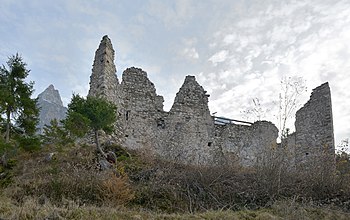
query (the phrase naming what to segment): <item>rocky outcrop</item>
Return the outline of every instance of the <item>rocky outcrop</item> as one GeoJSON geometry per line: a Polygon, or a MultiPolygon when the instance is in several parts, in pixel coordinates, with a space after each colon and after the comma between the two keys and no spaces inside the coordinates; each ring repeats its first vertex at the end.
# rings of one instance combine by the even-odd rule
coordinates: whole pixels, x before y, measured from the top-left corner
{"type": "Polygon", "coordinates": [[[43,92],[38,95],[38,107],[40,108],[39,121],[38,128],[38,132],[41,133],[43,132],[43,127],[50,124],[51,120],[55,119],[60,120],[64,119],[66,115],[67,109],[68,108],[64,107],[58,90],[55,89],[53,85],[48,86],[43,92]]]}

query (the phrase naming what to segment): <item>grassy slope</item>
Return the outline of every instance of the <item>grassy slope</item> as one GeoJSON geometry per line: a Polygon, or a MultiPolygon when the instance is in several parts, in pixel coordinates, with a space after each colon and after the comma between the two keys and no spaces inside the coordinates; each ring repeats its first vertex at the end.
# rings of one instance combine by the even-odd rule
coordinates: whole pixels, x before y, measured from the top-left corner
{"type": "Polygon", "coordinates": [[[29,199],[19,206],[12,203],[9,199],[2,197],[0,200],[0,217],[4,219],[194,219],[262,219],[319,219],[350,219],[350,214],[334,210],[323,208],[324,209],[307,206],[308,205],[302,206],[286,202],[275,204],[269,209],[263,209],[255,211],[250,210],[240,211],[210,211],[202,213],[188,214],[165,214],[152,212],[141,210],[134,210],[123,208],[100,207],[92,206],[79,206],[72,202],[67,201],[62,207],[57,207],[48,203],[41,205],[34,199],[29,199]]]}
{"type": "MultiPolygon", "coordinates": [[[[32,155],[24,154],[17,157],[17,164],[13,171],[14,176],[13,183],[4,190],[0,197],[0,219],[350,219],[350,213],[345,213],[340,211],[335,208],[320,208],[309,203],[305,204],[297,203],[290,199],[286,201],[278,201],[268,208],[262,208],[258,210],[244,210],[240,211],[222,210],[213,210],[205,212],[189,213],[177,213],[167,214],[155,211],[146,210],[145,207],[138,208],[134,206],[127,208],[123,205],[116,204],[101,203],[95,198],[90,198],[94,203],[83,203],[81,202],[86,196],[94,193],[91,189],[98,188],[95,184],[99,183],[100,179],[87,179],[91,174],[94,169],[85,166],[94,159],[93,153],[89,147],[79,148],[68,149],[57,153],[57,159],[50,162],[42,161],[50,150],[32,155]],[[61,202],[51,198],[44,202],[40,201],[40,197],[43,193],[49,196],[56,196],[52,191],[56,188],[50,188],[51,184],[58,180],[63,181],[60,186],[59,194],[64,198],[68,195],[75,196],[73,198],[63,199],[61,202]],[[75,197],[76,193],[85,196],[75,197]],[[65,191],[62,191],[62,186],[66,186],[65,191]]],[[[102,201],[105,201],[105,191],[94,190],[101,193],[102,201]]],[[[120,191],[120,185],[116,185],[116,189],[120,191]]],[[[126,205],[129,199],[124,197],[126,205]]],[[[120,202],[120,197],[116,199],[120,202]]],[[[121,191],[125,192],[125,188],[121,191]]],[[[101,178],[104,176],[97,176],[101,178]]]]}

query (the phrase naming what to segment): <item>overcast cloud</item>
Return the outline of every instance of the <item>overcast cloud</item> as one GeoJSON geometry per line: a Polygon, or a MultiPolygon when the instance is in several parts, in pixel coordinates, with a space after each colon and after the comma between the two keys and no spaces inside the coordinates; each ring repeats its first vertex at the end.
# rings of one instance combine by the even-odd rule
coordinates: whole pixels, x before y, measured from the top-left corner
{"type": "MultiPolygon", "coordinates": [[[[318,0],[293,1],[283,0],[223,0],[219,1],[173,0],[98,1],[72,0],[49,1],[45,0],[22,1],[2,0],[0,10],[0,61],[3,65],[9,56],[17,52],[21,54],[31,70],[30,79],[35,81],[36,96],[51,83],[59,90],[65,104],[69,102],[72,92],[87,95],[94,54],[103,35],[109,35],[116,51],[116,62],[119,80],[124,69],[131,66],[140,67],[148,72],[149,78],[155,83],[158,94],[163,95],[165,99],[165,108],[170,109],[172,102],[186,75],[195,75],[198,81],[210,94],[210,110],[218,115],[239,119],[247,119],[247,114],[241,113],[253,106],[252,99],[258,98],[266,114],[265,118],[278,124],[275,117],[281,78],[290,76],[303,77],[306,81],[308,90],[301,98],[301,103],[306,103],[313,88],[327,81],[331,85],[336,142],[350,137],[350,94],[347,90],[350,84],[350,1],[318,0]]],[[[253,121],[257,118],[249,117],[253,121]]],[[[292,121],[289,126],[294,126],[292,121]]]]}

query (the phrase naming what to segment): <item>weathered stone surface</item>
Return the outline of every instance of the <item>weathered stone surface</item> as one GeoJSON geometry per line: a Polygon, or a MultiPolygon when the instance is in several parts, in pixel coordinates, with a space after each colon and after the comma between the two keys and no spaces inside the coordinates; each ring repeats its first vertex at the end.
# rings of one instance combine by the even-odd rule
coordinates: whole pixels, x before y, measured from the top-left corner
{"type": "Polygon", "coordinates": [[[251,125],[240,125],[236,124],[220,125],[216,125],[216,130],[215,130],[217,138],[222,148],[223,154],[228,161],[226,163],[233,162],[237,162],[244,166],[252,166],[256,164],[261,158],[266,151],[270,151],[276,148],[276,140],[278,136],[278,130],[275,125],[270,122],[264,121],[258,121],[251,125]]]}
{"type": "Polygon", "coordinates": [[[166,136],[164,137],[166,144],[163,154],[169,158],[177,162],[199,164],[215,164],[219,163],[217,155],[220,151],[213,143],[214,139],[214,122],[210,114],[208,106],[208,96],[203,88],[199,85],[194,76],[186,76],[184,83],[176,95],[174,103],[165,121],[166,131],[166,136]]]}
{"type": "MultiPolygon", "coordinates": [[[[112,140],[127,148],[144,150],[150,154],[158,155],[166,159],[181,163],[206,165],[238,163],[244,166],[253,166],[261,160],[265,152],[277,148],[276,139],[278,135],[278,130],[271,122],[261,121],[244,125],[237,123],[232,119],[227,122],[217,123],[211,115],[208,106],[208,93],[199,85],[194,76],[186,76],[185,81],[176,96],[171,110],[167,113],[163,109],[163,97],[157,94],[154,85],[148,78],[146,72],[141,69],[133,67],[126,69],[123,73],[120,85],[115,74],[114,53],[110,40],[105,36],[96,52],[93,70],[91,77],[89,95],[100,97],[104,97],[118,105],[118,119],[116,125],[117,129],[112,140]]],[[[315,89],[310,101],[297,113],[296,133],[287,140],[289,160],[294,166],[294,161],[300,162],[305,160],[305,152],[321,145],[327,146],[330,154],[334,153],[334,145],[332,119],[329,88],[328,84],[315,89]],[[315,130],[310,132],[310,128],[315,130]]]]}
{"type": "Polygon", "coordinates": [[[174,103],[170,111],[171,114],[177,114],[175,113],[184,114],[197,115],[209,119],[210,123],[212,121],[211,118],[208,106],[208,99],[209,95],[207,95],[203,87],[199,85],[194,76],[186,76],[185,80],[182,86],[179,91],[176,95],[174,103]]]}
{"type": "Polygon", "coordinates": [[[44,125],[49,125],[51,121],[51,120],[56,119],[59,121],[65,118],[66,116],[67,108],[63,106],[63,104],[58,90],[55,89],[53,85],[48,86],[43,92],[38,95],[38,107],[40,107],[39,121],[38,128],[38,132],[42,134],[44,125]]]}
{"type": "Polygon", "coordinates": [[[95,57],[93,65],[92,74],[90,78],[90,85],[89,96],[103,97],[110,101],[115,102],[117,99],[116,95],[117,93],[118,80],[116,74],[116,68],[114,63],[115,53],[110,39],[109,39],[107,35],[103,37],[103,38],[95,54],[95,57]]]}
{"type": "Polygon", "coordinates": [[[113,167],[114,166],[105,159],[101,159],[98,161],[100,170],[107,170],[113,168],[113,167]]]}
{"type": "Polygon", "coordinates": [[[121,100],[117,101],[120,103],[119,112],[120,117],[117,124],[120,130],[121,139],[123,140],[122,144],[130,148],[135,149],[145,148],[154,151],[157,147],[157,138],[159,134],[158,124],[158,119],[164,118],[163,103],[163,97],[156,94],[156,90],[153,83],[148,78],[146,72],[138,68],[133,67],[125,70],[122,76],[122,81],[120,85],[119,96],[121,100]]]}
{"type": "Polygon", "coordinates": [[[297,166],[305,164],[308,166],[313,163],[320,162],[325,159],[330,160],[334,160],[335,151],[333,127],[332,107],[330,87],[328,83],[325,83],[315,89],[314,88],[309,101],[296,113],[296,120],[295,124],[296,130],[295,144],[296,142],[295,153],[296,156],[295,161],[297,166]]]}
{"type": "Polygon", "coordinates": [[[291,170],[295,170],[296,166],[295,168],[296,161],[295,163],[296,157],[296,132],[291,133],[293,134],[289,134],[287,138],[283,140],[280,146],[281,150],[284,155],[286,160],[288,163],[289,167],[291,170]]]}

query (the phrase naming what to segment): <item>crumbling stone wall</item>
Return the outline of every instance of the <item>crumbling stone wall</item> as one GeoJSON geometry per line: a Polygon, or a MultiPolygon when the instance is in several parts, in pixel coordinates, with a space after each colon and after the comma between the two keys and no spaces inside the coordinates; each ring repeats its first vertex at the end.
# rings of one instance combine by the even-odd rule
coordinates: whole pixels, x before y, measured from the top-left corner
{"type": "Polygon", "coordinates": [[[276,140],[278,136],[278,130],[275,125],[270,122],[264,121],[258,121],[250,125],[231,124],[221,125],[216,125],[215,134],[217,139],[220,144],[227,163],[236,162],[244,166],[252,166],[256,164],[261,160],[265,153],[272,150],[276,150],[277,145],[276,140]]]}
{"type": "Polygon", "coordinates": [[[138,68],[133,67],[127,69],[123,72],[122,79],[119,89],[121,100],[117,101],[120,103],[119,110],[118,126],[121,131],[122,137],[122,144],[132,149],[149,148],[157,149],[158,141],[157,137],[162,135],[162,130],[158,128],[163,126],[162,119],[164,117],[163,104],[164,98],[156,94],[156,90],[153,83],[148,78],[146,72],[138,68]]]}
{"type": "MultiPolygon", "coordinates": [[[[116,104],[118,108],[118,119],[116,125],[116,132],[113,137],[121,145],[130,149],[142,149],[148,152],[179,163],[209,165],[238,163],[244,166],[253,166],[261,160],[265,153],[278,147],[276,141],[278,134],[277,127],[270,122],[261,121],[248,125],[229,123],[216,124],[214,119],[210,114],[208,106],[208,93],[199,85],[194,76],[186,76],[185,80],[176,96],[171,110],[167,113],[163,109],[163,97],[157,94],[154,84],[148,78],[146,72],[141,69],[133,67],[125,70],[122,75],[122,81],[119,85],[114,64],[114,50],[108,37],[104,36],[96,52],[90,82],[90,88],[89,95],[106,98],[116,104]]],[[[324,84],[314,90],[309,102],[297,112],[296,132],[286,140],[291,164],[300,164],[311,159],[316,160],[319,155],[326,151],[330,155],[334,155],[334,143],[330,93],[328,84],[324,84]]]]}
{"type": "Polygon", "coordinates": [[[325,83],[315,89],[314,88],[309,101],[296,113],[296,120],[295,125],[296,129],[295,144],[296,142],[295,151],[295,162],[297,166],[309,166],[318,162],[323,164],[322,160],[330,161],[334,160],[335,149],[334,140],[331,95],[330,88],[328,83],[325,83]]]}
{"type": "Polygon", "coordinates": [[[111,41],[106,34],[102,39],[98,49],[96,50],[93,65],[92,74],[90,77],[90,85],[89,96],[103,97],[112,102],[116,102],[118,99],[117,95],[118,93],[118,85],[119,83],[116,74],[116,68],[114,62],[115,56],[115,52],[112,45],[111,41]]]}
{"type": "Polygon", "coordinates": [[[288,163],[291,170],[295,170],[296,166],[295,168],[296,162],[295,163],[296,157],[296,132],[292,132],[294,133],[288,135],[282,142],[280,146],[280,151],[285,158],[285,159],[288,163]]]}
{"type": "Polygon", "coordinates": [[[216,164],[220,163],[220,158],[217,157],[219,150],[214,142],[214,122],[210,114],[208,106],[208,95],[201,85],[199,85],[194,76],[186,76],[185,80],[179,91],[176,95],[175,100],[166,119],[166,123],[167,129],[165,139],[167,145],[164,154],[178,162],[184,163],[203,164],[216,164]]]}

